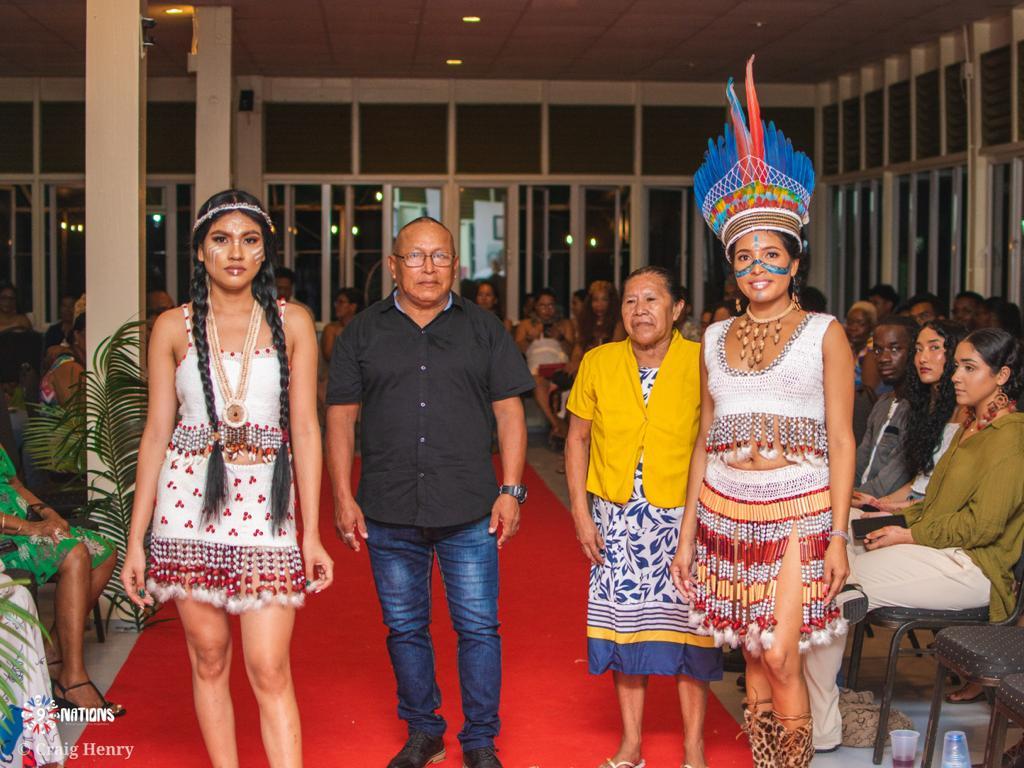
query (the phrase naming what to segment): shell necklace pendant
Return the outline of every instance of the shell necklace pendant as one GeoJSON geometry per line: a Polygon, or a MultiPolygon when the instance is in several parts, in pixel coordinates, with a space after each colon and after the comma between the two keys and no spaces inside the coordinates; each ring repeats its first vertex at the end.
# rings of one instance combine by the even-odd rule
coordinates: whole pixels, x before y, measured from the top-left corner
{"type": "Polygon", "coordinates": [[[254,300],[241,357],[241,368],[237,388],[232,388],[224,368],[221,352],[221,346],[214,313],[211,308],[207,315],[207,336],[213,373],[225,405],[221,419],[226,426],[236,428],[244,426],[247,422],[247,410],[244,404],[248,386],[252,361],[261,324],[261,306],[254,300]]]}
{"type": "Polygon", "coordinates": [[[795,301],[791,301],[787,308],[779,314],[769,318],[760,318],[753,315],[748,308],[744,315],[738,319],[736,335],[741,344],[740,356],[741,360],[746,360],[749,368],[753,369],[761,363],[770,327],[774,324],[772,337],[773,345],[777,346],[780,340],[781,330],[781,321],[799,306],[795,301]]]}

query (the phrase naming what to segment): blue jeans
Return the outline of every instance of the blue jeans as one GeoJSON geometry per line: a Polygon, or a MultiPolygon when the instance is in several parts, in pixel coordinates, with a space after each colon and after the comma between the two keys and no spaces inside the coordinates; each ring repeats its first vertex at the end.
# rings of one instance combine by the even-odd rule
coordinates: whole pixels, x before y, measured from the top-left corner
{"type": "Polygon", "coordinates": [[[445,732],[446,723],[437,712],[442,699],[435,677],[434,653],[430,634],[431,612],[431,578],[434,555],[438,558],[452,622],[458,636],[458,666],[465,723],[458,736],[464,750],[492,746],[500,726],[498,714],[501,680],[501,648],[497,610],[498,586],[498,557],[495,536],[488,533],[489,516],[470,524],[441,528],[384,525],[367,519],[368,545],[372,570],[388,633],[387,645],[397,682],[398,716],[407,721],[409,732],[422,731],[437,737],[445,732]]]}

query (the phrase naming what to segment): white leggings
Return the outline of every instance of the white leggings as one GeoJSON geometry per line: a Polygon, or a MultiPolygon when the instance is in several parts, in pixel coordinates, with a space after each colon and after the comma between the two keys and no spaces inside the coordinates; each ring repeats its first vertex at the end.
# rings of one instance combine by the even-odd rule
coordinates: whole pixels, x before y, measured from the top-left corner
{"type": "MultiPolygon", "coordinates": [[[[859,585],[867,596],[870,610],[881,607],[903,607],[945,610],[964,609],[987,605],[990,598],[991,583],[963,550],[958,548],[936,549],[920,545],[904,544],[866,552],[861,545],[850,545],[848,549],[851,571],[848,583],[859,585]]],[[[838,705],[839,692],[836,677],[842,665],[845,643],[833,642],[828,645],[812,647],[804,656],[804,669],[809,691],[812,715],[814,720],[814,743],[817,748],[828,748],[841,743],[842,725],[838,705]]],[[[860,516],[859,510],[851,510],[851,518],[860,516]]]]}

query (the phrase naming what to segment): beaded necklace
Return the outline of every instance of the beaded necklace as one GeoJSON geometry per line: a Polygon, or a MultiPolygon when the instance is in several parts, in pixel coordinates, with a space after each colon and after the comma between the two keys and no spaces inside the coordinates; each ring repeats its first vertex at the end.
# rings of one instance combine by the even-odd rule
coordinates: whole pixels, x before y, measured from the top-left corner
{"type": "Polygon", "coordinates": [[[742,346],[740,353],[741,360],[746,359],[750,370],[761,363],[769,328],[774,323],[773,345],[778,346],[780,339],[782,319],[799,307],[795,301],[791,301],[784,311],[774,316],[766,318],[760,318],[753,315],[748,307],[745,313],[740,319],[736,335],[741,342],[742,346]]]}
{"type": "Polygon", "coordinates": [[[221,356],[221,347],[214,313],[211,308],[207,315],[207,332],[208,344],[211,350],[212,369],[225,404],[222,420],[226,426],[237,428],[246,424],[248,414],[244,403],[247,390],[252,360],[261,323],[261,306],[254,300],[242,353],[241,368],[237,388],[233,390],[224,368],[221,356]]]}

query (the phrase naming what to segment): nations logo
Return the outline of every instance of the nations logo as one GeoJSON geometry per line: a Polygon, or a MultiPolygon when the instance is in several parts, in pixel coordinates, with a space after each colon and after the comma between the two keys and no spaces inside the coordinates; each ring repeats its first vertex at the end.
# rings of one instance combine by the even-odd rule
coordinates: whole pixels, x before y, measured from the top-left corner
{"type": "Polygon", "coordinates": [[[22,708],[23,716],[23,727],[25,733],[42,734],[49,734],[57,729],[58,717],[57,718],[58,707],[56,703],[51,697],[44,694],[39,694],[28,699],[22,708]]]}

